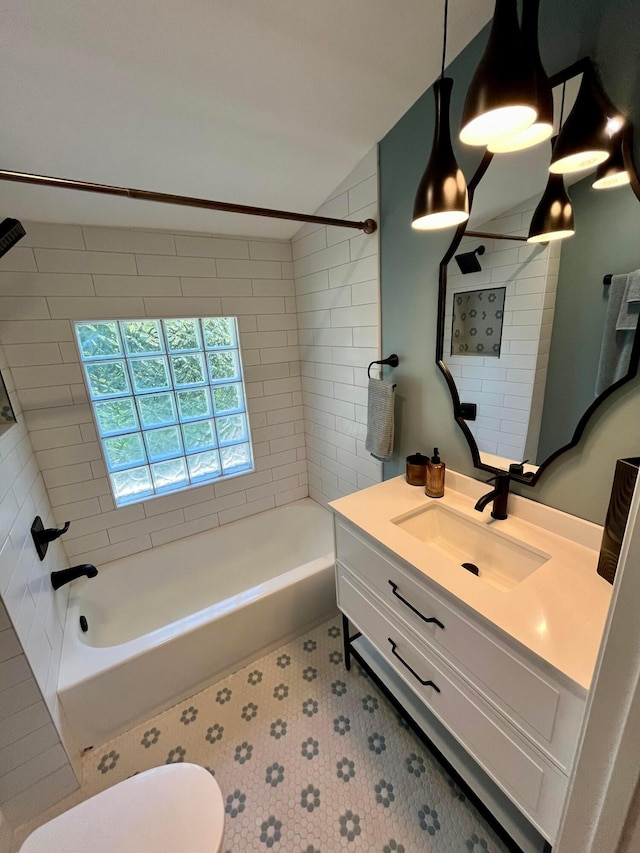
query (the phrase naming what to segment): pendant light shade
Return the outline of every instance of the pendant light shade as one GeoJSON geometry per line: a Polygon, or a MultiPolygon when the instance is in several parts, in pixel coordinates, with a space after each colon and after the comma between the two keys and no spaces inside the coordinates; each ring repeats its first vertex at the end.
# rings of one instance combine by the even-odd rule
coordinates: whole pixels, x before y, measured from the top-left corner
{"type": "Polygon", "coordinates": [[[416,230],[433,230],[461,224],[469,218],[469,207],[466,183],[463,173],[456,161],[451,142],[449,118],[450,99],[453,83],[452,78],[442,77],[433,84],[436,109],[435,131],[431,155],[416,194],[411,227],[416,230]]]}
{"type": "Polygon", "coordinates": [[[609,135],[607,131],[607,119],[604,106],[599,96],[593,71],[589,68],[585,70],[576,101],[569,115],[560,130],[557,141],[553,149],[550,171],[555,174],[567,174],[595,167],[609,158],[609,135]]]}
{"type": "Polygon", "coordinates": [[[622,134],[616,133],[611,140],[610,157],[598,166],[596,173],[596,178],[592,185],[593,189],[606,189],[626,185],[630,183],[631,178],[624,161],[624,157],[622,147],[622,134]]]}
{"type": "Polygon", "coordinates": [[[519,28],[517,10],[517,0],[496,0],[494,15],[487,46],[472,79],[464,105],[460,138],[462,142],[470,145],[485,146],[496,142],[501,138],[521,132],[533,124],[537,116],[536,94],[534,68],[519,28]]]}
{"type": "Polygon", "coordinates": [[[565,187],[562,175],[550,174],[544,193],[532,217],[528,239],[529,243],[541,243],[564,239],[571,236],[575,233],[573,208],[565,187]]]}
{"type": "Polygon", "coordinates": [[[533,124],[524,130],[514,134],[489,143],[488,150],[493,153],[504,153],[522,150],[536,145],[551,137],[553,130],[553,95],[549,80],[541,61],[538,42],[538,20],[540,0],[529,0],[524,3],[522,21],[522,36],[533,67],[535,86],[535,100],[537,111],[537,116],[533,124]]]}

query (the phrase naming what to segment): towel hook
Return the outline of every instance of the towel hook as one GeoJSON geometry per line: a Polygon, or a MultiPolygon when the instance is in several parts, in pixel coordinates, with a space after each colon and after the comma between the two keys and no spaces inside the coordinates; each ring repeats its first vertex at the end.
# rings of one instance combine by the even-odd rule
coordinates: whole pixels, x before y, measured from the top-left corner
{"type": "Polygon", "coordinates": [[[387,365],[393,367],[397,367],[399,363],[399,357],[395,354],[393,354],[388,357],[384,359],[380,360],[373,361],[369,364],[368,369],[368,378],[371,378],[370,373],[371,367],[374,365],[387,365]]]}

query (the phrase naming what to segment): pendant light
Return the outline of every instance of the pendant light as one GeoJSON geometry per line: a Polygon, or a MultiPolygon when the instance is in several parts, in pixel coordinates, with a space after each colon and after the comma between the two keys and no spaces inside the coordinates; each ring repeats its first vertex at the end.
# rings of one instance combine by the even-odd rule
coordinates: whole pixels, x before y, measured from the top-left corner
{"type": "MultiPolygon", "coordinates": [[[[573,208],[565,187],[563,175],[551,173],[548,178],[547,186],[533,214],[527,239],[529,243],[542,243],[565,239],[574,235],[575,231],[573,208]]],[[[552,148],[558,138],[554,137],[552,148]]]]}
{"type": "Polygon", "coordinates": [[[549,80],[541,61],[538,42],[538,20],[540,0],[525,0],[523,8],[522,21],[522,34],[526,49],[533,65],[535,84],[535,96],[537,111],[537,117],[532,125],[522,131],[489,143],[488,150],[493,153],[503,153],[523,150],[536,145],[551,137],[553,130],[553,95],[549,80]]]}
{"type": "Polygon", "coordinates": [[[565,123],[561,125],[557,141],[554,147],[550,167],[551,172],[557,174],[568,174],[595,167],[609,158],[609,135],[607,131],[607,119],[604,105],[598,93],[593,69],[589,67],[584,72],[576,101],[565,123]]]}
{"type": "Polygon", "coordinates": [[[487,46],[472,79],[464,105],[460,138],[463,143],[479,146],[491,144],[506,136],[521,132],[534,123],[537,117],[536,86],[533,64],[527,51],[518,23],[517,0],[496,0],[494,15],[487,46]]]}
{"type": "Polygon", "coordinates": [[[612,138],[610,142],[610,155],[609,159],[600,164],[596,172],[596,178],[592,185],[593,188],[598,190],[612,188],[629,184],[631,179],[624,160],[624,156],[622,146],[622,134],[618,132],[612,138]]]}
{"type": "Polygon", "coordinates": [[[463,173],[456,161],[451,142],[449,117],[450,111],[450,99],[453,83],[452,79],[444,76],[447,32],[448,0],[445,1],[443,47],[441,77],[433,84],[436,112],[434,136],[430,158],[416,193],[411,227],[416,230],[434,230],[461,224],[469,218],[469,207],[466,183],[463,173]]]}

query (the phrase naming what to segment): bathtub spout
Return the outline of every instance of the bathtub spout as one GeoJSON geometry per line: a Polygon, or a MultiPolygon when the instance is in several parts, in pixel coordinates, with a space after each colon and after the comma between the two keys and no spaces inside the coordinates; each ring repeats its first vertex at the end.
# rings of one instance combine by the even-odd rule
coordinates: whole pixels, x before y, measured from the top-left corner
{"type": "Polygon", "coordinates": [[[83,576],[89,578],[93,578],[98,574],[98,570],[92,564],[83,564],[51,573],[51,581],[53,589],[56,590],[65,584],[83,576]]]}

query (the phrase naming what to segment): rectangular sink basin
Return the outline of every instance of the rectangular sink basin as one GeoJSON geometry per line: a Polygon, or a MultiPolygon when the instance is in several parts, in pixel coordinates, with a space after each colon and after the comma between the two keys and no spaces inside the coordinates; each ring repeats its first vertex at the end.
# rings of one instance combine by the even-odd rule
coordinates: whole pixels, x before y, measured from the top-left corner
{"type": "Polygon", "coordinates": [[[478,568],[478,579],[502,591],[512,589],[550,559],[550,555],[521,542],[497,530],[495,526],[490,527],[471,521],[463,515],[440,504],[431,504],[425,507],[390,520],[397,526],[417,539],[425,543],[452,562],[461,571],[468,571],[463,566],[464,562],[478,568]]]}

